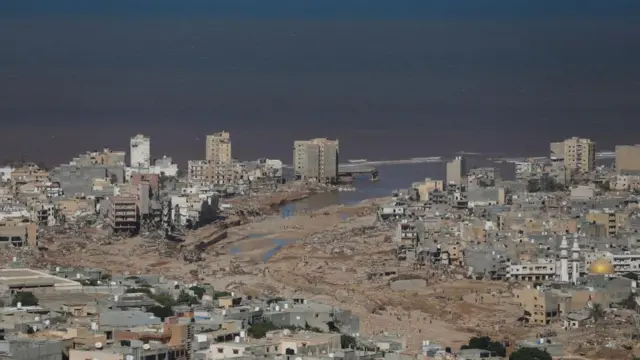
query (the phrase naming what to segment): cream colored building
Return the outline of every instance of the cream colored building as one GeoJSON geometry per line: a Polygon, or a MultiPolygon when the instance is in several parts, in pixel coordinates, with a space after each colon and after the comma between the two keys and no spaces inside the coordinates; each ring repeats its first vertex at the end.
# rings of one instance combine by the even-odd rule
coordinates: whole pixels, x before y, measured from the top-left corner
{"type": "Polygon", "coordinates": [[[230,133],[223,131],[211,135],[207,135],[206,140],[206,155],[205,159],[214,163],[219,164],[231,164],[232,160],[231,153],[231,148],[230,133]]]}
{"type": "Polygon", "coordinates": [[[458,156],[446,164],[446,180],[448,185],[455,185],[460,186],[466,182],[464,178],[466,175],[466,159],[460,156],[458,156]]]}
{"type": "Polygon", "coordinates": [[[217,184],[219,185],[228,185],[237,184],[243,180],[246,171],[240,163],[219,163],[209,160],[188,160],[187,177],[189,184],[205,185],[217,184]]]}
{"type": "Polygon", "coordinates": [[[294,145],[293,161],[294,165],[294,177],[300,180],[307,180],[321,182],[335,182],[338,178],[339,150],[339,140],[329,140],[325,138],[311,139],[313,140],[295,141],[294,145]]]}
{"type": "Polygon", "coordinates": [[[640,172],[640,145],[620,145],[615,147],[615,162],[617,172],[640,172]]]}
{"type": "Polygon", "coordinates": [[[595,143],[588,139],[584,138],[573,137],[564,141],[564,164],[565,168],[572,171],[576,171],[583,174],[591,172],[595,169],[595,143]]]}
{"type": "Polygon", "coordinates": [[[418,193],[421,201],[429,201],[429,193],[434,190],[445,191],[444,181],[440,180],[436,180],[429,178],[425,178],[424,182],[418,183],[417,188],[418,193]]]}

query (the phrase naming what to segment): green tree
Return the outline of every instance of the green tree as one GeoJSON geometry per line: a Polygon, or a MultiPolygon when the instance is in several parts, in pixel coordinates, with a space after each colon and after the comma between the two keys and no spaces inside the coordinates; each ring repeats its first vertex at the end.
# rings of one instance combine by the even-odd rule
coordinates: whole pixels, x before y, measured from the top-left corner
{"type": "Polygon", "coordinates": [[[203,287],[197,286],[197,285],[189,288],[189,290],[193,291],[198,299],[201,300],[205,293],[206,293],[206,289],[203,287]]]}
{"type": "Polygon", "coordinates": [[[603,308],[601,304],[597,303],[594,303],[590,311],[590,314],[593,319],[595,323],[597,323],[604,319],[605,313],[603,308]]]}
{"type": "Polygon", "coordinates": [[[638,281],[640,279],[637,274],[633,273],[634,272],[629,272],[624,274],[621,276],[632,280],[638,281]]]}
{"type": "Polygon", "coordinates": [[[152,294],[149,288],[143,287],[132,288],[134,287],[130,288],[125,289],[125,293],[143,293],[148,295],[151,296],[152,294]]]}
{"type": "Polygon", "coordinates": [[[153,306],[147,309],[147,311],[152,313],[163,321],[166,317],[170,317],[174,315],[174,313],[171,307],[169,306],[153,306]]]}
{"type": "Polygon", "coordinates": [[[540,191],[540,182],[536,179],[529,179],[527,183],[527,192],[532,193],[534,193],[540,191]]]}
{"type": "Polygon", "coordinates": [[[15,307],[19,303],[23,306],[36,306],[40,303],[39,302],[38,298],[31,292],[19,292],[14,295],[11,305],[15,307]]]}
{"type": "Polygon", "coordinates": [[[224,291],[218,292],[217,290],[214,294],[214,299],[217,299],[223,297],[231,296],[231,293],[229,292],[224,291]]]}
{"type": "Polygon", "coordinates": [[[506,349],[502,343],[497,341],[493,341],[487,336],[483,336],[481,337],[472,337],[469,341],[468,345],[463,345],[460,349],[477,349],[486,350],[496,354],[497,356],[504,357],[506,356],[506,349]]]}
{"type": "Polygon", "coordinates": [[[509,360],[552,360],[552,356],[547,352],[543,350],[536,348],[524,347],[519,349],[514,352],[509,356],[509,360]]]}
{"type": "Polygon", "coordinates": [[[193,305],[198,304],[200,303],[197,297],[195,296],[190,295],[190,294],[183,290],[181,290],[176,300],[177,304],[185,304],[190,306],[193,305]]]}
{"type": "Polygon", "coordinates": [[[630,310],[637,311],[638,309],[638,305],[636,301],[636,299],[633,293],[630,293],[628,297],[624,300],[617,305],[619,305],[623,308],[630,310]]]}
{"type": "Polygon", "coordinates": [[[169,307],[170,307],[176,304],[176,300],[174,298],[170,293],[164,292],[160,292],[160,293],[152,295],[152,299],[162,306],[169,307]]]}
{"type": "Polygon", "coordinates": [[[269,321],[265,321],[265,322],[253,324],[247,330],[248,335],[255,339],[264,338],[269,330],[270,331],[277,330],[278,328],[276,325],[269,321]]]}
{"type": "Polygon", "coordinates": [[[342,334],[340,340],[341,338],[341,345],[342,349],[356,348],[357,346],[357,341],[355,337],[349,335],[343,334],[342,334]]]}

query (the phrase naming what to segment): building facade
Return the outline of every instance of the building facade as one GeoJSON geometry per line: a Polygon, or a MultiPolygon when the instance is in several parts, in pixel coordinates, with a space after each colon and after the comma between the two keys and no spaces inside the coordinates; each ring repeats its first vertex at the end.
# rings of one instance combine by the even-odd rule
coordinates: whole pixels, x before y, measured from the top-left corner
{"type": "Polygon", "coordinates": [[[231,153],[231,148],[230,133],[223,131],[211,135],[207,135],[206,140],[206,160],[218,164],[231,164],[232,160],[231,153]]]}
{"type": "Polygon", "coordinates": [[[130,139],[130,162],[132,167],[143,168],[147,168],[150,166],[151,158],[150,148],[151,142],[150,138],[145,136],[141,134],[138,134],[130,139]]]}
{"type": "Polygon", "coordinates": [[[595,169],[595,154],[596,152],[595,143],[589,139],[583,138],[573,137],[564,141],[564,165],[566,169],[584,174],[591,172],[595,169]]]}
{"type": "Polygon", "coordinates": [[[625,172],[640,173],[640,145],[620,145],[615,147],[615,164],[617,172],[625,172]]]}
{"type": "Polygon", "coordinates": [[[325,138],[316,139],[301,141],[294,141],[294,148],[293,158],[294,168],[294,177],[299,180],[315,181],[325,183],[333,183],[337,181],[338,177],[339,151],[339,144],[338,140],[329,140],[325,138]]]}
{"type": "Polygon", "coordinates": [[[453,185],[460,186],[464,184],[464,178],[466,174],[466,159],[460,156],[456,156],[452,161],[447,162],[446,169],[446,177],[447,185],[453,185]]]}

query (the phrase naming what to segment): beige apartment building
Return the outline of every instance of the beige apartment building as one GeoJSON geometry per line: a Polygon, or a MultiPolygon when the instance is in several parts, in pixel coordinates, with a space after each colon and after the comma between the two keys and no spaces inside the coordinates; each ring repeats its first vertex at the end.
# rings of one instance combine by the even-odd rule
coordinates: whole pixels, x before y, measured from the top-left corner
{"type": "MultiPolygon", "coordinates": [[[[564,140],[563,145],[564,166],[567,170],[574,171],[584,174],[591,172],[595,169],[595,143],[588,139],[584,138],[572,137],[572,138],[564,140]]],[[[552,144],[552,152],[555,147],[558,152],[559,150],[558,145],[554,145],[552,144]]]]}
{"type": "Polygon", "coordinates": [[[231,164],[232,160],[231,153],[231,148],[230,133],[223,131],[211,135],[207,135],[206,140],[206,160],[210,161],[217,164],[231,164]]]}
{"type": "Polygon", "coordinates": [[[326,183],[335,183],[338,179],[339,149],[339,140],[329,140],[325,138],[317,138],[317,139],[294,141],[294,148],[293,158],[294,168],[294,178],[301,180],[314,181],[326,183]]]}
{"type": "Polygon", "coordinates": [[[460,156],[458,156],[446,163],[446,177],[447,185],[453,185],[460,186],[465,183],[466,169],[466,159],[460,156]]]}
{"type": "Polygon", "coordinates": [[[640,173],[640,145],[620,145],[615,147],[615,164],[617,172],[623,172],[640,173]]]}

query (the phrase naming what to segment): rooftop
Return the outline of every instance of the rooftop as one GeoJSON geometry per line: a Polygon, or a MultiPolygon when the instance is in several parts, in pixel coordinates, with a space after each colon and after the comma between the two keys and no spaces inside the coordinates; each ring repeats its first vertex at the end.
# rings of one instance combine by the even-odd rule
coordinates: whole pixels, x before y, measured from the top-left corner
{"type": "Polygon", "coordinates": [[[23,268],[24,269],[0,269],[0,283],[12,287],[18,287],[22,285],[27,286],[82,286],[78,282],[52,275],[41,271],[23,268]]]}

